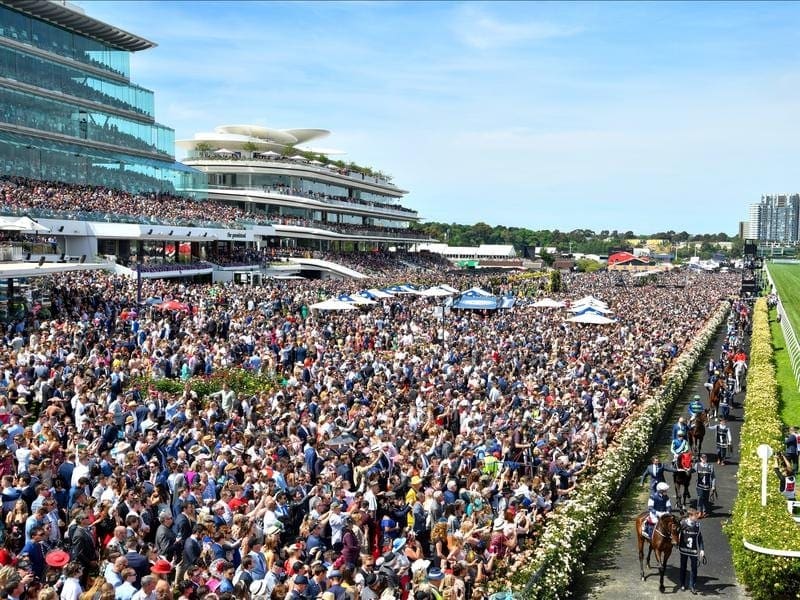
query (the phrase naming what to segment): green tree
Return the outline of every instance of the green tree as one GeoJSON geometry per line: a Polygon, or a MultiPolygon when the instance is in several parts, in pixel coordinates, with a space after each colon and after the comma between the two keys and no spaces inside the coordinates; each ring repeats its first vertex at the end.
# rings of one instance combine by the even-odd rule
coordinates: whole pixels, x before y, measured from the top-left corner
{"type": "Polygon", "coordinates": [[[247,153],[252,157],[253,153],[258,150],[258,145],[252,142],[248,141],[242,145],[242,150],[247,153]]]}
{"type": "Polygon", "coordinates": [[[599,270],[603,268],[602,264],[600,262],[590,259],[585,258],[581,258],[576,261],[576,266],[578,271],[582,272],[591,273],[599,270]]]}

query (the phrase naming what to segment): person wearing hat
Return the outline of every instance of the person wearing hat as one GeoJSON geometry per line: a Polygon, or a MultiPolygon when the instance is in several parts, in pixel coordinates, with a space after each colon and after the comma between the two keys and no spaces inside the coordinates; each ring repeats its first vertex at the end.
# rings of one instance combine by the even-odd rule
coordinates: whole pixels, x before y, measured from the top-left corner
{"type": "Polygon", "coordinates": [[[670,514],[672,510],[671,501],[668,494],[669,489],[669,485],[664,482],[656,484],[656,492],[650,495],[648,502],[648,517],[645,522],[645,535],[650,539],[655,525],[663,515],[670,514]]]}
{"type": "Polygon", "coordinates": [[[297,574],[292,580],[292,588],[286,600],[306,600],[306,593],[309,583],[307,576],[302,574],[297,574]]]}
{"type": "Polygon", "coordinates": [[[422,484],[422,480],[419,475],[415,475],[410,478],[409,488],[405,496],[406,504],[413,505],[416,500],[422,484]]]}
{"type": "Polygon", "coordinates": [[[686,434],[681,431],[677,431],[677,437],[671,442],[670,451],[673,457],[673,467],[678,469],[679,461],[679,457],[684,454],[689,452],[690,448],[686,439],[686,434]]]}
{"type": "Polygon", "coordinates": [[[347,592],[341,584],[342,582],[342,573],[337,569],[332,569],[327,573],[328,587],[326,591],[332,593],[335,600],[347,600],[348,596],[347,592]]]}
{"type": "Polygon", "coordinates": [[[689,422],[691,423],[700,414],[706,410],[700,398],[699,394],[695,394],[690,402],[688,406],[689,422]]]}

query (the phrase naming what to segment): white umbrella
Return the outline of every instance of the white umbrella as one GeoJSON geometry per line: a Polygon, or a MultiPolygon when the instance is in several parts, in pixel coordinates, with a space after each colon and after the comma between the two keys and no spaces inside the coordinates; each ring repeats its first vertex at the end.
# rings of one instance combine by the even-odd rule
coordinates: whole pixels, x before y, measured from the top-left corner
{"type": "Polygon", "coordinates": [[[570,308],[569,311],[572,312],[577,313],[585,311],[605,314],[613,312],[611,310],[599,305],[584,305],[582,306],[575,306],[570,308]]]}
{"type": "Polygon", "coordinates": [[[324,164],[320,161],[316,160],[311,160],[309,164],[316,165],[322,165],[324,164]]]}
{"type": "Polygon", "coordinates": [[[545,298],[534,303],[530,306],[542,308],[560,308],[566,305],[562,302],[558,301],[549,298],[545,298]]]}
{"type": "Polygon", "coordinates": [[[307,161],[307,159],[303,156],[299,155],[295,155],[290,157],[289,156],[290,160],[297,161],[307,161]]]}
{"type": "Polygon", "coordinates": [[[425,290],[420,291],[418,295],[429,297],[438,297],[451,296],[452,293],[439,287],[432,287],[425,290]]]}
{"type": "Polygon", "coordinates": [[[593,312],[589,312],[569,318],[567,321],[571,322],[589,324],[596,324],[600,325],[605,324],[610,324],[615,322],[615,320],[593,312]]]}
{"type": "Polygon", "coordinates": [[[357,294],[347,295],[339,296],[338,299],[344,302],[352,304],[361,305],[373,305],[378,303],[376,301],[364,297],[357,294]]]}
{"type": "Polygon", "coordinates": [[[367,290],[371,295],[379,299],[384,298],[392,298],[393,294],[385,292],[376,288],[372,288],[367,290]]]}
{"type": "Polygon", "coordinates": [[[330,299],[310,305],[309,308],[319,310],[338,310],[347,311],[356,309],[354,305],[331,297],[330,299]]]}
{"type": "Polygon", "coordinates": [[[265,152],[259,153],[262,157],[271,158],[276,158],[280,156],[282,156],[278,153],[270,150],[265,152]]]}
{"type": "Polygon", "coordinates": [[[607,307],[608,305],[607,303],[594,297],[590,295],[582,298],[572,303],[572,306],[598,305],[600,306],[607,307]]]}
{"type": "Polygon", "coordinates": [[[234,153],[233,151],[223,148],[216,150],[213,152],[214,154],[225,155],[233,155],[234,153]]]}

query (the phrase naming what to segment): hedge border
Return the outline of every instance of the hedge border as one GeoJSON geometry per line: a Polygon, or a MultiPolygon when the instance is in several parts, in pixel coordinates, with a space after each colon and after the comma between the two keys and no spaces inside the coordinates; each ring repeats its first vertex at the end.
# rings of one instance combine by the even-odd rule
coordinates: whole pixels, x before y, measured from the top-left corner
{"type": "Polygon", "coordinates": [[[731,520],[724,526],[732,551],[734,565],[738,580],[746,587],[754,600],[782,598],[800,598],[800,560],[764,554],[745,549],[743,539],[756,545],[779,550],[797,550],[800,529],[788,513],[785,499],[779,490],[779,482],[770,465],[767,506],[761,507],[761,463],[756,454],[756,448],[761,444],[769,444],[777,454],[783,451],[783,433],[779,410],[779,402],[773,350],[766,299],[760,298],[754,307],[744,420],[740,435],[740,462],[738,470],[738,489],[731,520]]]}

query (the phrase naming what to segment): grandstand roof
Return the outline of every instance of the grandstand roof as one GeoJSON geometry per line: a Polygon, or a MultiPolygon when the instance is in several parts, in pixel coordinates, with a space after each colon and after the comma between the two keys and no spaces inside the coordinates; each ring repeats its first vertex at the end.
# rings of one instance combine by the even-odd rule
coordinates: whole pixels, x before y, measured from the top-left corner
{"type": "Polygon", "coordinates": [[[157,45],[146,39],[86,15],[81,8],[66,2],[58,2],[51,0],[0,0],[0,3],[18,11],[81,35],[97,40],[115,48],[132,52],[151,48],[157,45]]]}

